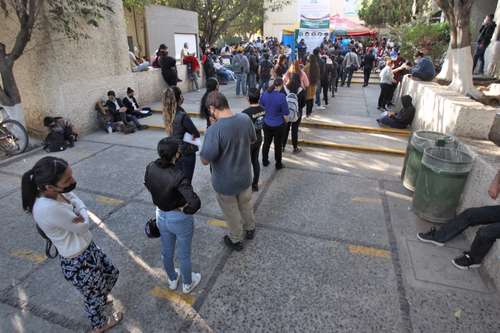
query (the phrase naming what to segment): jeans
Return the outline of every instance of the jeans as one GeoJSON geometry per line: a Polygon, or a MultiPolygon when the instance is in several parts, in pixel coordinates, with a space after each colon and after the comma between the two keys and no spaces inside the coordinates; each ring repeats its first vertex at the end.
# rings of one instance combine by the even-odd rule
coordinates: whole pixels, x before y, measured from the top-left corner
{"type": "Polygon", "coordinates": [[[479,73],[482,74],[484,73],[484,65],[485,61],[484,56],[485,52],[485,48],[482,48],[479,44],[476,49],[476,51],[473,58],[473,73],[475,69],[478,61],[480,61],[480,66],[479,73]]]}
{"type": "Polygon", "coordinates": [[[144,62],[138,65],[133,68],[132,67],[132,72],[138,72],[147,71],[149,67],[149,62],[144,62]]]}
{"type": "Polygon", "coordinates": [[[378,101],[378,107],[381,108],[385,108],[388,103],[389,103],[389,99],[392,92],[393,86],[392,84],[388,84],[382,83],[380,84],[381,90],[378,101]]]}
{"type": "Polygon", "coordinates": [[[269,83],[270,79],[268,78],[266,79],[260,79],[259,88],[260,91],[261,89],[261,92],[267,90],[269,87],[269,83]]]}
{"type": "Polygon", "coordinates": [[[248,86],[249,89],[256,88],[256,73],[249,73],[247,78],[248,86]]]}
{"type": "Polygon", "coordinates": [[[259,181],[260,175],[260,170],[259,155],[262,142],[260,139],[259,141],[251,145],[251,161],[253,169],[253,180],[252,184],[253,186],[257,186],[259,181]]]}
{"type": "Polygon", "coordinates": [[[350,87],[353,74],[354,71],[352,66],[344,69],[342,79],[342,83],[340,84],[344,85],[347,77],[347,86],[350,87]]]}
{"type": "Polygon", "coordinates": [[[370,67],[364,67],[364,84],[365,86],[369,84],[369,80],[371,75],[372,68],[370,67]]]}
{"type": "Polygon", "coordinates": [[[318,107],[321,106],[321,82],[317,82],[319,83],[316,86],[315,99],[315,103],[318,107]]]}
{"type": "Polygon", "coordinates": [[[187,154],[185,155],[183,154],[176,164],[178,168],[180,168],[183,172],[185,177],[192,181],[192,180],[194,173],[196,161],[196,154],[187,154]]]}
{"type": "Polygon", "coordinates": [[[240,90],[241,90],[243,95],[247,95],[247,83],[246,85],[247,79],[247,73],[235,73],[236,79],[236,95],[239,96],[240,94],[240,90]]]}
{"type": "Polygon", "coordinates": [[[221,77],[222,77],[223,80],[226,81],[226,82],[231,80],[231,76],[230,73],[223,69],[220,69],[219,71],[218,69],[216,74],[221,77]]]}
{"type": "Polygon", "coordinates": [[[269,164],[269,153],[271,144],[274,140],[275,163],[276,167],[282,167],[282,153],[283,139],[285,132],[285,128],[286,124],[284,123],[278,126],[272,127],[264,124],[264,141],[262,153],[264,166],[269,164]]]}
{"type": "Polygon", "coordinates": [[[413,77],[415,77],[423,81],[432,81],[434,77],[432,74],[425,73],[419,72],[415,72],[411,73],[413,77]]]}
{"type": "Polygon", "coordinates": [[[288,139],[290,131],[291,129],[292,143],[294,149],[298,149],[298,135],[299,127],[301,122],[302,116],[300,115],[297,121],[292,123],[288,123],[286,127],[286,130],[285,135],[283,141],[283,149],[285,149],[288,139]]]}
{"type": "Polygon", "coordinates": [[[256,225],[252,202],[252,194],[251,187],[250,187],[235,196],[229,196],[218,193],[216,194],[217,200],[225,217],[229,231],[229,237],[234,244],[243,240],[243,231],[250,231],[255,229],[256,225]]]}
{"type": "Polygon", "coordinates": [[[194,72],[190,74],[190,79],[193,85],[193,89],[199,90],[198,77],[198,73],[196,72],[194,72]]]}
{"type": "Polygon", "coordinates": [[[164,267],[169,279],[173,281],[177,278],[174,265],[174,257],[176,242],[178,246],[178,253],[177,257],[180,263],[180,268],[183,284],[191,284],[191,246],[194,228],[194,219],[192,215],[187,215],[180,211],[174,210],[166,212],[156,208],[156,222],[159,229],[161,237],[162,253],[164,267]]]}
{"type": "Polygon", "coordinates": [[[498,238],[500,238],[500,205],[488,206],[476,208],[471,208],[466,210],[460,214],[454,219],[443,225],[435,234],[435,239],[440,242],[446,242],[452,239],[469,227],[481,225],[487,225],[478,229],[478,230],[471,246],[470,253],[471,258],[474,263],[480,263],[498,238]]]}

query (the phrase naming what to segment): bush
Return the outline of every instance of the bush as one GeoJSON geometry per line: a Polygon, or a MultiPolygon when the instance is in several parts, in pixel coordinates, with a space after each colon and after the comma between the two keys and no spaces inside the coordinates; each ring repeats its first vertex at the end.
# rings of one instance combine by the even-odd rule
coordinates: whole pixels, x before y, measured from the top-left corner
{"type": "Polygon", "coordinates": [[[402,57],[406,59],[412,59],[417,50],[421,50],[432,58],[433,62],[437,65],[440,64],[448,48],[450,37],[449,30],[449,26],[447,22],[430,23],[423,21],[416,21],[402,25],[392,31],[391,33],[400,46],[400,52],[402,57]]]}

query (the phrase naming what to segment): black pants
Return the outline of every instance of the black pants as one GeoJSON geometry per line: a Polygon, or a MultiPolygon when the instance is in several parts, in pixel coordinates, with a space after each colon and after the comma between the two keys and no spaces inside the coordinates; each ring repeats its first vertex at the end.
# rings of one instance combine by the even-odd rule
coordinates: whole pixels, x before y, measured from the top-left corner
{"type": "Polygon", "coordinates": [[[394,96],[394,94],[397,88],[398,84],[399,83],[396,83],[392,85],[390,95],[388,97],[388,104],[392,105],[392,101],[394,96]]]}
{"type": "Polygon", "coordinates": [[[195,153],[193,154],[183,154],[181,158],[178,160],[176,164],[178,168],[180,168],[183,172],[185,177],[192,181],[192,180],[194,173],[196,161],[196,155],[195,153]]]}
{"type": "Polygon", "coordinates": [[[297,121],[293,123],[288,123],[286,127],[286,131],[284,136],[283,145],[283,150],[286,147],[290,131],[291,129],[292,143],[294,149],[298,149],[298,135],[299,127],[301,122],[302,116],[300,115],[297,121]]]}
{"type": "Polygon", "coordinates": [[[336,76],[335,85],[336,91],[338,88],[339,82],[343,76],[344,75],[343,73],[343,69],[341,68],[339,68],[337,78],[336,76]]]}
{"type": "Polygon", "coordinates": [[[369,81],[372,69],[371,67],[364,67],[364,84],[365,86],[369,84],[369,81]]]}
{"type": "Polygon", "coordinates": [[[380,83],[381,90],[378,101],[378,107],[383,108],[385,108],[388,103],[389,103],[391,94],[392,92],[393,86],[392,84],[388,84],[382,83],[381,85],[380,83]]]}
{"type": "Polygon", "coordinates": [[[309,116],[312,114],[314,103],[314,99],[309,99],[311,100],[306,100],[306,115],[309,116]]]}
{"type": "Polygon", "coordinates": [[[258,185],[259,180],[260,176],[260,168],[259,157],[260,149],[262,144],[261,140],[251,145],[251,161],[253,169],[253,180],[252,185],[254,186],[258,185]]]}
{"type": "Polygon", "coordinates": [[[345,82],[347,78],[347,87],[350,87],[352,78],[354,71],[353,67],[351,66],[352,67],[345,68],[343,72],[342,80],[341,84],[342,86],[346,83],[345,82]]]}
{"type": "Polygon", "coordinates": [[[268,166],[269,162],[269,153],[271,144],[274,140],[275,162],[277,167],[282,167],[282,147],[286,124],[284,122],[281,126],[271,127],[267,125],[264,125],[264,140],[262,153],[263,159],[263,164],[268,166]]]}
{"type": "Polygon", "coordinates": [[[335,97],[335,93],[336,87],[338,84],[338,76],[332,76],[329,82],[330,86],[331,94],[332,92],[332,97],[335,97]]]}
{"type": "Polygon", "coordinates": [[[500,205],[495,206],[488,206],[468,209],[463,212],[454,219],[443,225],[435,234],[436,240],[442,242],[446,242],[452,239],[469,227],[481,225],[487,225],[478,229],[476,236],[471,246],[470,253],[471,258],[474,263],[480,263],[498,238],[500,238],[500,205]]]}
{"type": "Polygon", "coordinates": [[[321,88],[323,92],[323,99],[325,103],[325,105],[328,105],[328,97],[329,81],[327,80],[325,80],[321,82],[321,88]]]}

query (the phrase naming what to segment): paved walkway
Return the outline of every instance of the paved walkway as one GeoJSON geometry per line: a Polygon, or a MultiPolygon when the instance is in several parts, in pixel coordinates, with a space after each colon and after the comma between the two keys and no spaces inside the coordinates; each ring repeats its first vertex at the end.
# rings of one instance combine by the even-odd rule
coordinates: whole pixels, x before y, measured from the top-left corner
{"type": "MultiPolygon", "coordinates": [[[[306,147],[301,155],[285,154],[286,169],[276,172],[271,168],[264,168],[260,192],[254,195],[258,229],[255,240],[247,243],[242,253],[231,253],[223,246],[224,221],[209,180],[209,170],[198,162],[193,183],[203,202],[202,209],[197,213],[192,255],[194,268],[203,274],[202,282],[193,295],[185,297],[167,290],[160,254],[160,241],[147,239],[143,232],[144,222],[154,214],[154,207],[143,185],[143,175],[146,164],[155,158],[155,145],[164,134],[160,131],[149,130],[130,135],[96,133],[86,136],[72,149],[56,154],[71,163],[78,183],[77,192],[95,215],[92,230],[96,242],[109,255],[120,270],[120,278],[113,292],[115,309],[125,311],[125,320],[114,332],[493,332],[500,332],[498,317],[500,306],[495,289],[479,271],[458,271],[449,261],[466,246],[465,239],[460,237],[442,249],[415,241],[415,232],[427,229],[430,225],[417,219],[409,209],[411,198],[400,184],[399,173],[404,159],[399,157],[306,147]]],[[[0,332],[79,332],[88,328],[80,296],[63,278],[57,260],[48,260],[43,255],[43,243],[34,228],[32,219],[22,212],[19,186],[21,174],[45,153],[35,152],[16,160],[0,164],[0,332]]],[[[348,89],[342,88],[327,110],[317,114],[315,118],[374,126],[378,86],[363,89],[359,84],[348,89]]],[[[310,133],[333,140],[367,141],[381,146],[397,139],[349,132],[324,131],[310,133]]],[[[234,111],[240,111],[245,105],[245,99],[235,97],[231,87],[224,87],[234,111]]],[[[186,108],[196,110],[201,93],[186,94],[186,108]]]]}

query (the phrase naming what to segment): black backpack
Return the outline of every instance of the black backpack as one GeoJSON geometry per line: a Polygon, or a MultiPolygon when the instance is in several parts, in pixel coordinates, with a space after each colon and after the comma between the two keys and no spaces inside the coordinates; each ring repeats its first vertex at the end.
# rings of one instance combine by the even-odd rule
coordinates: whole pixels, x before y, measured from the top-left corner
{"type": "Polygon", "coordinates": [[[251,55],[247,58],[249,58],[249,66],[250,72],[255,73],[257,73],[258,69],[258,61],[256,56],[255,55],[251,55]]]}
{"type": "Polygon", "coordinates": [[[58,132],[52,131],[47,135],[47,136],[44,141],[44,150],[48,152],[56,152],[63,151],[68,147],[64,134],[58,132]]]}

